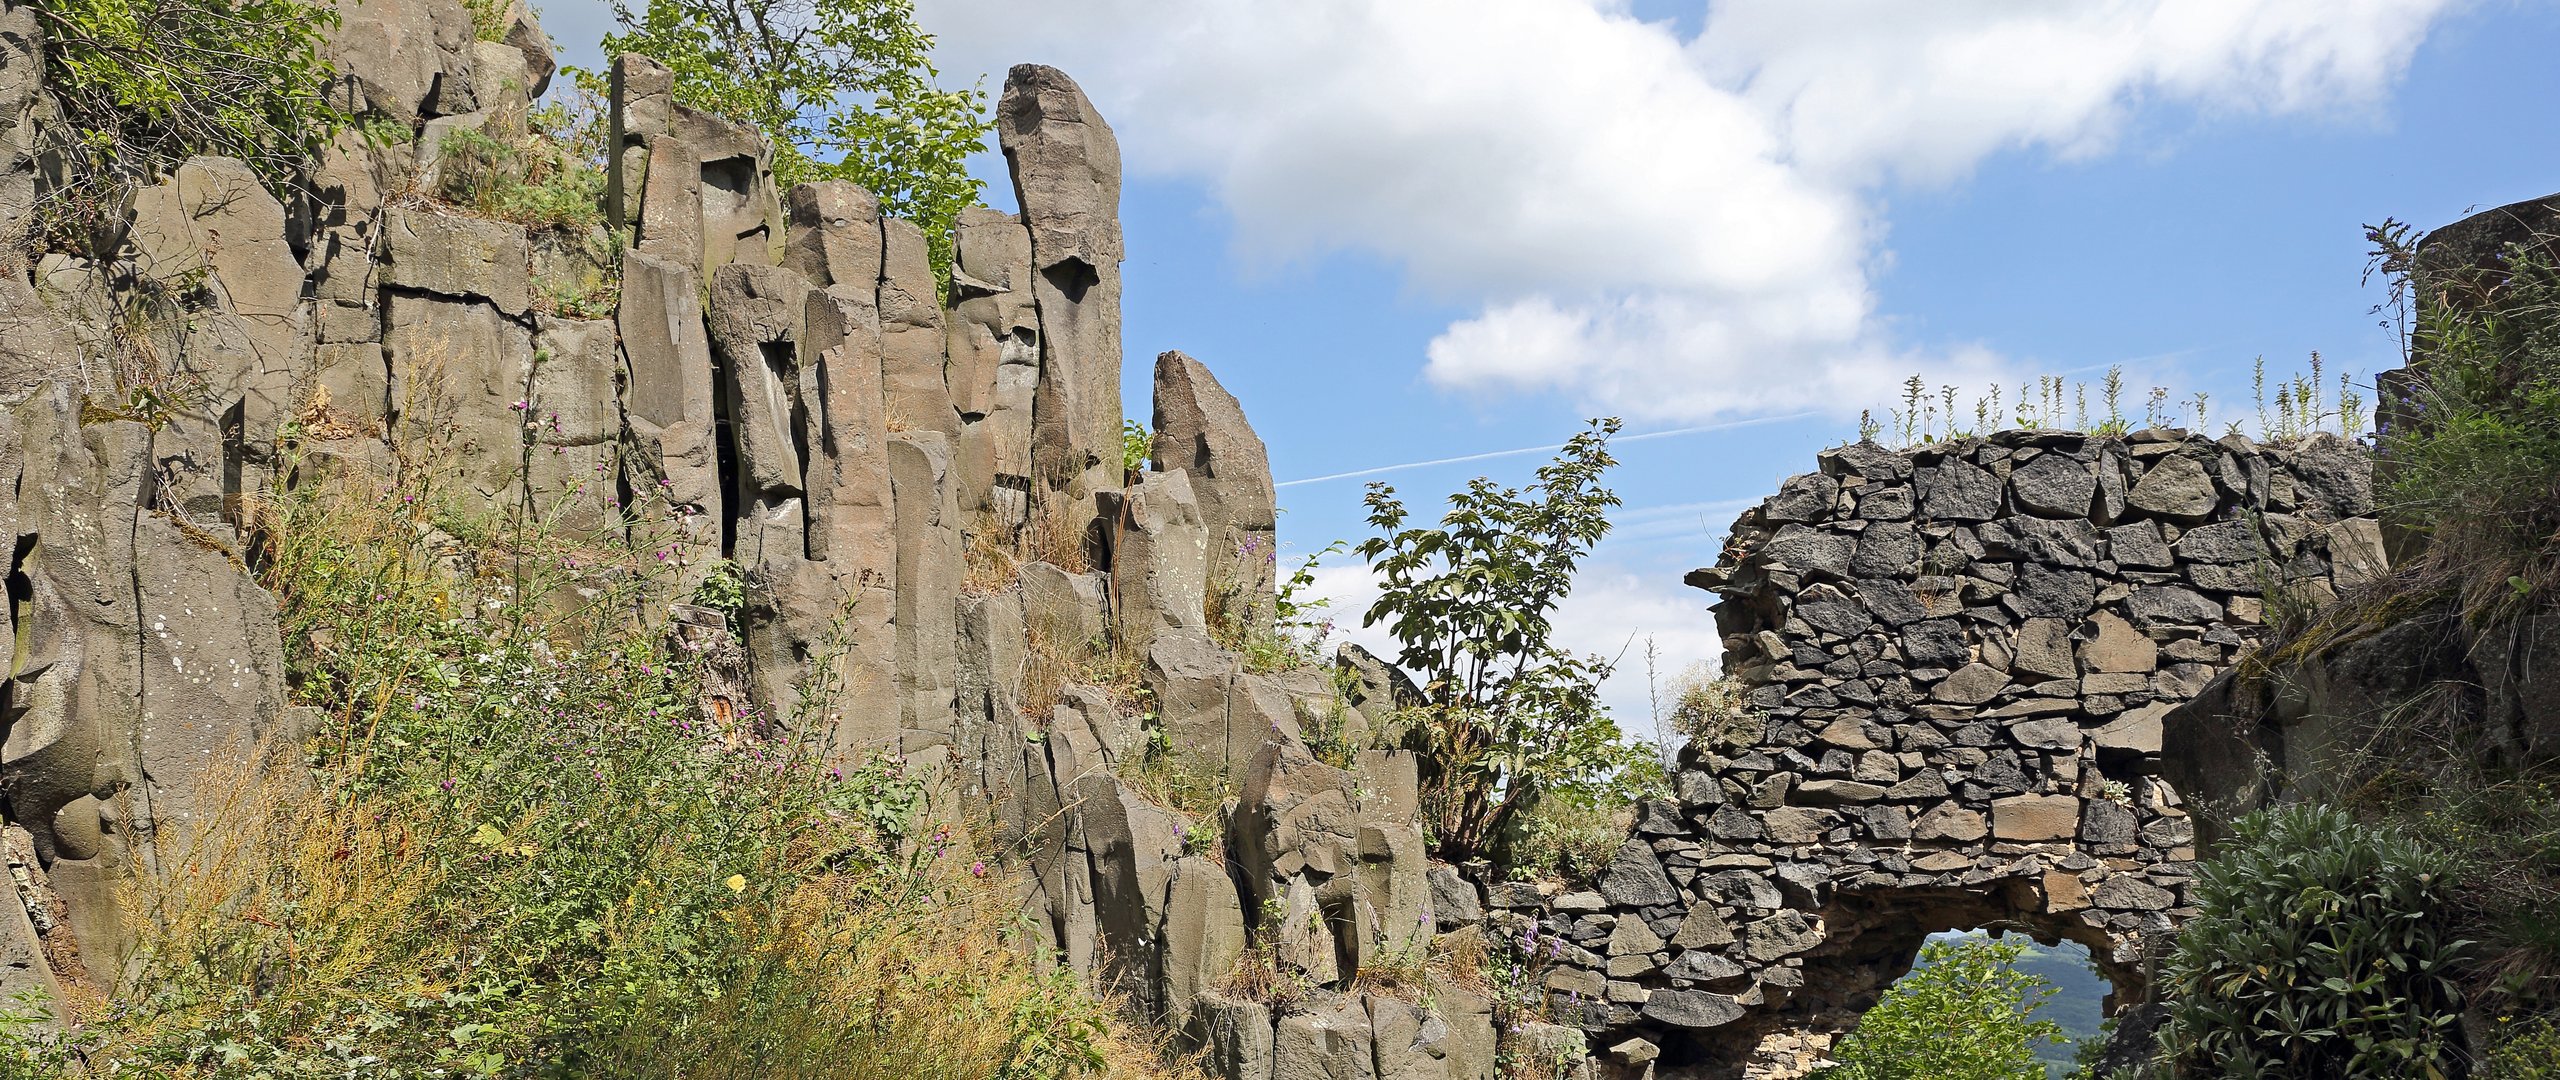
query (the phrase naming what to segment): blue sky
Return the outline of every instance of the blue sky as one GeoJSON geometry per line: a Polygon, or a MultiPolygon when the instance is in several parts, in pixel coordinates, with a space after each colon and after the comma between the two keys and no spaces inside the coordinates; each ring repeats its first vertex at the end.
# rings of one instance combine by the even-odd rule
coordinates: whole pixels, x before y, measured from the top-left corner
{"type": "MultiPolygon", "coordinates": [[[[1609,696],[1632,727],[1644,728],[1643,640],[1657,642],[1667,674],[1717,652],[1705,595],[1679,585],[1681,572],[1710,562],[1733,515],[1854,431],[1859,408],[1885,410],[1906,373],[1978,385],[2064,371],[2091,382],[2118,363],[2133,386],[2209,392],[2219,418],[2249,415],[2251,361],[2290,372],[2314,350],[2361,378],[2395,362],[2396,342],[2368,312],[2360,224],[2390,216],[2432,227],[2477,208],[2560,190],[2560,145],[2546,116],[2560,96],[2560,10],[2549,4],[2434,0],[2119,0],[2061,5],[2000,0],[1757,0],[1709,5],[1687,0],[917,0],[951,82],[1025,60],[1055,63],[1079,78],[1123,138],[1128,411],[1143,421],[1153,356],[1176,347],[1206,362],[1247,407],[1282,483],[1284,549],[1361,537],[1363,480],[1291,481],[1559,442],[1592,415],[1626,415],[1629,433],[1721,428],[1621,443],[1615,482],[1627,505],[1559,625],[1573,646],[1629,657],[1609,696]]],[[[1531,453],[1379,474],[1421,507],[1478,474],[1521,480],[1543,457],[1531,453]]],[[[591,57],[601,4],[556,0],[538,6],[568,52],[591,57]]],[[[1364,592],[1357,567],[1334,567],[1323,584],[1353,605],[1364,592]]],[[[980,161],[992,204],[1009,205],[999,159],[980,161]]]]}

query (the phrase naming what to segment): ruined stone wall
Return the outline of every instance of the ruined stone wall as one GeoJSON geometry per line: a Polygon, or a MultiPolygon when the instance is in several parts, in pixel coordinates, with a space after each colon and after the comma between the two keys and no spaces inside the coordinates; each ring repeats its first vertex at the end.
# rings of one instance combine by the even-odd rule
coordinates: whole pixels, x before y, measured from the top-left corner
{"type": "Polygon", "coordinates": [[[2365,452],[2330,436],[2277,447],[2150,429],[2119,438],[2017,431],[1896,453],[1865,444],[1835,449],[1738,522],[1717,565],[1688,579],[1715,592],[1727,673],[1749,687],[1745,707],[1683,750],[1674,799],[1645,805],[1633,835],[1589,891],[1555,894],[1516,884],[1491,891],[1502,933],[1546,950],[1545,988],[1628,1076],[1799,1076],[1911,962],[1929,932],[2004,925],[2085,944],[2124,1004],[2143,995],[2150,954],[2187,914],[2195,808],[2162,775],[2163,717],[2249,648],[2277,605],[2315,603],[2383,568],[2365,452]]]}

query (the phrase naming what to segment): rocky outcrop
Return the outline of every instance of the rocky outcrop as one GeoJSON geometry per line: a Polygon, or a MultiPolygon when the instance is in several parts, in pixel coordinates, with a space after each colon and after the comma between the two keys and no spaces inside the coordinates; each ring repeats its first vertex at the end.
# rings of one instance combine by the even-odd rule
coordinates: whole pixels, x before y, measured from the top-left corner
{"type": "Polygon", "coordinates": [[[1496,889],[1492,921],[1506,936],[1548,944],[1544,981],[1555,1008],[1589,1031],[1631,1072],[1650,1054],[1701,1075],[1799,1076],[1910,963],[1927,933],[1996,924],[2085,943],[2125,1004],[2145,993],[2146,957],[2185,915],[2196,829],[2191,794],[2162,774],[2192,743],[2164,740],[2164,720],[2256,642],[2274,606],[2312,604],[2380,571],[2368,461],[2361,450],[2327,436],[2279,447],[2151,429],[2120,438],[2016,431],[1898,454],[1865,444],[1836,449],[1738,522],[1718,565],[1689,579],[1717,592],[1726,671],[1748,687],[1745,707],[1683,750],[1674,800],[1642,806],[1634,833],[1588,891],[1554,895],[1496,889]]]}
{"type": "MultiPolygon", "coordinates": [[[[2464,579],[2477,574],[2457,539],[2451,559],[2431,550],[2433,525],[2398,515],[2382,531],[2398,572],[2363,589],[2297,624],[2251,663],[2225,673],[2165,719],[2168,737],[2192,748],[2171,763],[2170,777],[2229,816],[2275,801],[2333,799],[2387,774],[2464,776],[2533,769],[2560,759],[2560,608],[2519,577],[2465,590],[2464,579]],[[2478,604],[2481,591],[2505,593],[2496,605],[2478,604]]],[[[2416,250],[2414,272],[2427,282],[2423,306],[2439,315],[2477,317],[2506,299],[2505,285],[2521,258],[2549,262],[2560,234],[2560,194],[2483,210],[2424,234],[2416,250]]],[[[2421,317],[2404,367],[2379,373],[2377,482],[2388,486],[2403,464],[2392,452],[2399,440],[2443,420],[2429,413],[2424,384],[2443,329],[2421,317]]],[[[2510,366],[2500,378],[2521,378],[2531,365],[2510,366]]],[[[2520,396],[2524,387],[2508,384],[2496,388],[2520,396]]]]}
{"type": "MultiPolygon", "coordinates": [[[[575,538],[669,568],[641,612],[734,659],[705,705],[747,734],[819,733],[844,757],[896,754],[991,820],[989,860],[1037,929],[1024,943],[1148,1012],[1230,1077],[1492,1078],[1498,1054],[1493,1002],[1461,988],[1412,981],[1436,935],[1479,936],[1476,886],[1425,856],[1412,756],[1375,751],[1320,761],[1300,733],[1311,720],[1357,738],[1414,695],[1391,668],[1354,652],[1340,692],[1332,672],[1259,670],[1212,635],[1272,629],[1273,489],[1261,440],[1205,364],[1174,352],[1157,363],[1154,467],[1130,470],[1121,444],[1118,151],[1108,126],[1071,80],[1047,67],[1015,70],[998,117],[1021,215],[975,209],[960,216],[946,301],[922,232],[842,182],[777,192],[758,137],[675,102],[672,71],[643,57],[617,57],[611,76],[605,212],[622,245],[482,218],[434,198],[449,134],[508,131],[555,66],[526,8],[509,5],[499,41],[479,41],[455,0],[363,0],[329,39],[347,104],[411,145],[344,139],[313,165],[307,192],[279,201],[236,162],[191,161],[138,197],[129,252],[94,264],[54,255],[32,275],[0,275],[0,304],[15,321],[0,374],[0,474],[12,479],[12,616],[23,644],[6,685],[0,787],[21,904],[0,913],[0,992],[113,977],[125,944],[119,882],[160,866],[261,742],[293,742],[273,606],[232,553],[252,549],[258,495],[394,470],[460,513],[543,517],[575,538]],[[121,352],[107,327],[175,278],[197,283],[145,352],[121,352]],[[611,319],[574,318],[545,285],[565,269],[619,285],[611,319]],[[104,418],[132,406],[101,389],[178,381],[203,392],[153,403],[149,424],[104,418]],[[744,594],[734,613],[695,604],[714,577],[744,594]]],[[[30,156],[0,154],[0,224],[20,228],[35,186],[30,156]]],[[[42,99],[34,82],[0,85],[0,135],[23,136],[42,99]]],[[[1574,1033],[1541,1027],[1533,1043],[1560,1054],[1574,1033]]]]}
{"type": "Polygon", "coordinates": [[[951,393],[963,431],[961,443],[965,486],[975,501],[966,509],[984,518],[989,526],[1016,534],[1029,522],[1032,467],[1032,416],[1042,366],[1041,323],[1032,285],[1031,235],[1016,216],[976,207],[960,214],[954,239],[955,258],[950,285],[953,308],[945,321],[951,393]]]}
{"type": "MultiPolygon", "coordinates": [[[[260,493],[428,459],[450,465],[456,510],[541,514],[581,540],[673,568],[637,616],[726,641],[744,670],[711,692],[761,734],[822,734],[842,757],[897,754],[989,824],[987,857],[1034,929],[1025,946],[1120,993],[1228,1078],[1490,1079],[1502,1054],[1576,1076],[1799,1071],[1902,969],[1928,931],[2000,922],[2089,943],[2124,998],[2141,993],[2144,956],[2185,911],[2199,745],[2271,746],[2180,704],[2235,662],[2274,611],[2382,571],[2362,456],[2331,441],[2274,447],[2155,431],[2116,438],[2020,432],[1901,453],[1846,446],[1742,519],[1719,566],[1691,579],[1718,592],[1728,671],[1749,685],[1749,712],[1702,736],[1590,889],[1539,887],[1428,861],[1410,753],[1309,746],[1318,729],[1358,747],[1420,694],[1391,664],[1347,648],[1336,671],[1268,670],[1220,642],[1274,629],[1275,496],[1265,445],[1207,365],[1177,352],[1156,360],[1151,468],[1123,458],[1117,141],[1081,89],[1054,68],[1014,68],[996,118],[1021,213],[962,213],[948,281],[935,281],[932,238],[840,181],[778,191],[759,135],[676,103],[672,71],[640,56],[612,68],[605,207],[619,260],[577,255],[585,238],[479,218],[433,198],[446,133],[504,129],[556,67],[526,7],[507,4],[495,40],[477,40],[458,0],[361,0],[328,41],[351,76],[332,92],[411,146],[345,140],[313,165],[308,192],[280,201],[233,161],[194,160],[138,196],[128,251],[94,264],[58,255],[0,281],[0,462],[19,653],[5,686],[0,787],[22,905],[0,911],[0,992],[113,973],[122,947],[119,876],[158,868],[250,746],[292,736],[273,607],[238,562],[260,493]],[[1427,984],[1423,956],[1511,942],[1562,1024],[1527,1021],[1458,983],[1427,984]],[[103,328],[170,277],[199,283],[153,337],[147,372],[103,328]],[[612,319],[574,318],[541,284],[563,264],[616,278],[612,319]],[[126,420],[123,380],[204,388],[126,420]],[[733,613],[694,604],[714,576],[744,595],[733,613]]],[[[3,4],[0,67],[0,226],[20,230],[36,188],[28,130],[43,114],[23,5],[3,4]]]]}

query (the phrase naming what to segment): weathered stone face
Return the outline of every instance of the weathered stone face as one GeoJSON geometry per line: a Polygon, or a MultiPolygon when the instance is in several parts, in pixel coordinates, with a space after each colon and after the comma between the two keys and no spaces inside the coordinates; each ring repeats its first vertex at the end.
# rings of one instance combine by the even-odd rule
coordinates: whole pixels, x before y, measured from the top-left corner
{"type": "MultiPolygon", "coordinates": [[[[70,922],[55,954],[80,954],[88,977],[102,986],[115,978],[125,945],[118,880],[128,872],[155,872],[198,823],[215,786],[255,772],[262,740],[294,738],[283,702],[283,668],[274,602],[229,555],[151,511],[144,473],[153,454],[153,432],[137,422],[80,423],[78,403],[64,388],[50,387],[0,413],[0,478],[21,495],[3,510],[15,553],[9,572],[26,592],[12,614],[22,649],[7,681],[13,714],[0,764],[9,791],[12,844],[22,836],[41,890],[61,898],[70,922]]],[[[0,919],[0,951],[44,955],[19,905],[17,919],[0,919]]],[[[0,986],[46,989],[53,975],[39,964],[0,973],[0,986]]]]}
{"type": "Polygon", "coordinates": [[[465,112],[478,106],[471,89],[470,47],[475,35],[470,13],[458,0],[357,0],[340,10],[340,23],[328,36],[324,51],[360,98],[357,111],[375,111],[410,127],[428,117],[465,112]]]}
{"type": "Polygon", "coordinates": [[[136,274],[167,286],[201,280],[209,300],[177,330],[170,365],[205,387],[166,429],[164,455],[184,463],[167,471],[189,511],[215,521],[234,516],[241,483],[260,486],[277,428],[292,411],[295,376],[309,369],[308,312],[302,302],[304,272],[287,242],[285,209],[244,164],[230,159],[196,158],[181,165],[165,181],[137,193],[129,240],[137,251],[136,274]],[[227,447],[221,429],[236,421],[241,435],[227,447]]]}
{"type": "Polygon", "coordinates": [[[951,398],[964,430],[963,469],[976,496],[968,509],[985,517],[989,527],[1015,532],[1028,522],[1034,396],[1041,368],[1040,319],[1033,293],[1030,234],[1016,216],[974,207],[961,215],[956,227],[951,309],[945,321],[951,398]]]}
{"type": "Polygon", "coordinates": [[[1124,647],[1146,649],[1160,630],[1205,631],[1211,541],[1187,471],[1147,473],[1124,495],[1114,537],[1113,605],[1124,647]]]}

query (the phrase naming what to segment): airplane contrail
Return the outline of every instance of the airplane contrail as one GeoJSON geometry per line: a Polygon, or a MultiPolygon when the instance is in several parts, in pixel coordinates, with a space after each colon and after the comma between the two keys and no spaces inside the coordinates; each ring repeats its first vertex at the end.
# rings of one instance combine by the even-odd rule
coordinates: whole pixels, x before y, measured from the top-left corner
{"type": "MultiPolygon", "coordinates": [[[[1279,482],[1275,487],[1287,487],[1371,476],[1406,470],[1532,454],[1553,452],[1562,448],[1563,444],[1551,444],[1380,466],[1364,469],[1279,482]]],[[[1623,443],[1725,430],[1804,419],[1822,415],[1817,409],[1790,414],[1618,436],[1612,439],[1612,443],[1623,443]]]]}

